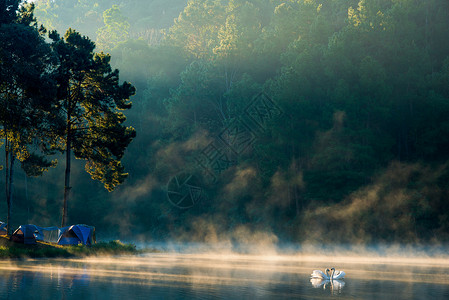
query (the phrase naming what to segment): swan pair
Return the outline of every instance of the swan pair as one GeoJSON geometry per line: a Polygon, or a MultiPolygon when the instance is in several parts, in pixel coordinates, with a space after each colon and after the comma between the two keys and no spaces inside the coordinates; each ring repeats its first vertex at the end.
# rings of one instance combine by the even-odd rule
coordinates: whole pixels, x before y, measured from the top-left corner
{"type": "Polygon", "coordinates": [[[313,278],[325,280],[339,280],[344,278],[345,274],[345,271],[335,270],[335,268],[331,268],[329,271],[328,267],[325,271],[325,273],[320,270],[313,270],[311,277],[313,278]]]}

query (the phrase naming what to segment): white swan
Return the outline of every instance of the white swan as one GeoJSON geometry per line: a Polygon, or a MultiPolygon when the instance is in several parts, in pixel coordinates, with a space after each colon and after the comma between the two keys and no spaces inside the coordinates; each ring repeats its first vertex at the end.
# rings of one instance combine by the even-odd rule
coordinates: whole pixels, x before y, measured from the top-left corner
{"type": "Polygon", "coordinates": [[[311,278],[318,279],[330,280],[331,276],[329,274],[330,269],[325,269],[325,273],[324,273],[320,270],[313,270],[311,274],[311,278]]]}
{"type": "Polygon", "coordinates": [[[343,279],[345,275],[346,275],[344,271],[336,270],[334,269],[336,268],[331,268],[331,274],[330,278],[331,282],[333,280],[338,280],[343,279]]]}

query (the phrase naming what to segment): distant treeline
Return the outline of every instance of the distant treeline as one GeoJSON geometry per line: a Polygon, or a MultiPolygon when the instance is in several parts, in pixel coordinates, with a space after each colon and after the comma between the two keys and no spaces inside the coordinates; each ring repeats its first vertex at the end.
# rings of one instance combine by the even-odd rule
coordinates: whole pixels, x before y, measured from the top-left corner
{"type": "MultiPolygon", "coordinates": [[[[277,0],[105,1],[40,1],[36,3],[36,17],[46,28],[62,30],[72,27],[96,41],[97,49],[111,53],[111,64],[119,69],[122,77],[138,88],[126,123],[136,128],[138,134],[122,161],[131,175],[122,187],[110,195],[81,174],[74,179],[84,189],[74,192],[69,209],[71,222],[93,224],[100,231],[143,239],[173,239],[202,241],[257,242],[270,243],[278,241],[351,242],[392,242],[449,241],[449,2],[445,0],[355,0],[277,0]]],[[[16,218],[51,220],[59,202],[51,186],[57,172],[51,171],[40,179],[30,182],[18,181],[17,186],[29,186],[27,196],[17,190],[16,218]]]]}

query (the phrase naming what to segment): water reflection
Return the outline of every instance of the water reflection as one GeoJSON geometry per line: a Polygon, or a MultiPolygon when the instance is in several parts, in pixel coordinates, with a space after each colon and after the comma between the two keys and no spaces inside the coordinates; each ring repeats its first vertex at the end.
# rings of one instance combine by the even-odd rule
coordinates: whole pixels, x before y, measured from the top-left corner
{"type": "Polygon", "coordinates": [[[311,278],[310,281],[314,289],[315,288],[323,288],[323,290],[327,290],[329,289],[332,295],[341,294],[342,290],[346,283],[342,280],[332,280],[315,278],[311,278]]]}
{"type": "Polygon", "coordinates": [[[335,258],[330,262],[328,257],[318,258],[302,256],[201,255],[177,254],[152,254],[147,256],[133,257],[8,261],[0,261],[0,299],[194,299],[281,299],[302,298],[325,299],[336,296],[342,299],[390,298],[401,299],[449,299],[449,280],[446,275],[449,262],[435,264],[413,263],[413,261],[383,264],[370,262],[360,263],[346,263],[335,258]],[[347,272],[346,280],[310,280],[310,270],[328,263],[336,263],[347,272]]]}

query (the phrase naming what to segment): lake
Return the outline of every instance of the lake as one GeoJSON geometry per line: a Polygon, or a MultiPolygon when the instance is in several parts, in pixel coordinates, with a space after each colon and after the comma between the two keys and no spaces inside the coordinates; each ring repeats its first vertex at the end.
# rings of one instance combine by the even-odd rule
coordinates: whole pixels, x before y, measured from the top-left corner
{"type": "Polygon", "coordinates": [[[448,275],[449,261],[445,259],[385,257],[289,255],[279,256],[207,254],[163,253],[165,254],[151,254],[135,257],[93,258],[81,259],[43,259],[0,262],[0,299],[195,299],[328,299],[332,298],[349,299],[449,299],[449,280],[448,275]],[[322,269],[335,267],[346,272],[345,280],[337,282],[311,282],[310,275],[313,269],[322,269]]]}

